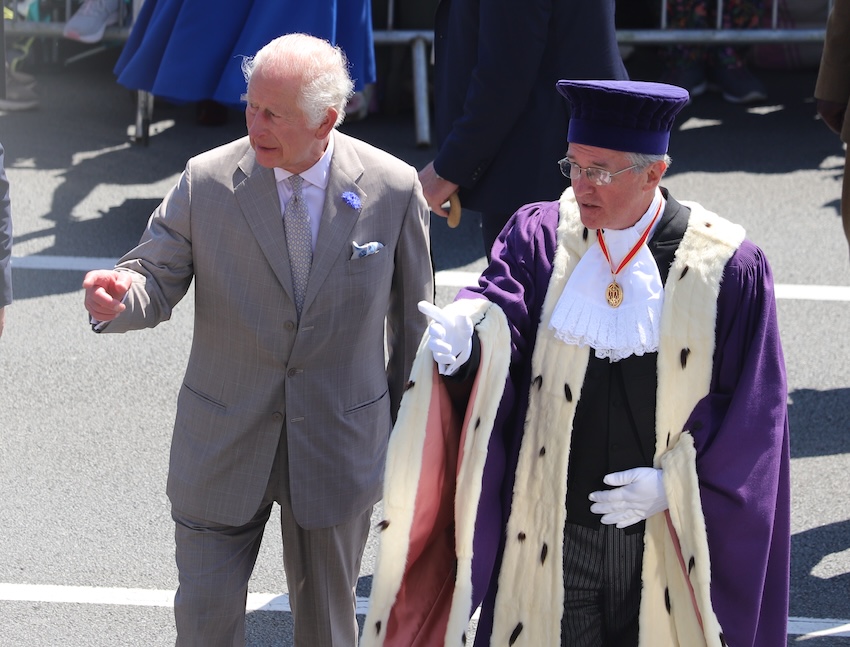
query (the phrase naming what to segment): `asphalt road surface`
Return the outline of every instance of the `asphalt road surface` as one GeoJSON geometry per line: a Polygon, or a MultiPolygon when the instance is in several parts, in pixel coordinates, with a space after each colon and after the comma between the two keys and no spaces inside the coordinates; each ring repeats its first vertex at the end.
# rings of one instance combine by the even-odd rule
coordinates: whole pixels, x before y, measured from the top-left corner
{"type": "MultiPolygon", "coordinates": [[[[164,487],[175,401],[192,337],[193,300],[190,294],[167,322],[155,329],[118,336],[92,334],[83,308],[81,282],[85,270],[107,266],[135,244],[149,215],[176,179],[189,156],[244,134],[242,115],[234,112],[226,125],[216,128],[196,126],[193,107],[157,102],[149,146],[134,145],[127,136],[136,111],[132,94],[115,84],[111,69],[117,51],[113,48],[69,65],[45,65],[37,71],[42,106],[34,112],[0,113],[0,131],[12,190],[15,230],[14,267],[15,297],[0,346],[0,557],[0,645],[37,647],[164,646],[175,643],[171,603],[176,583],[171,520],[164,487]]],[[[850,355],[850,266],[837,212],[844,152],[836,136],[814,117],[814,70],[764,71],[771,98],[755,107],[731,106],[713,93],[699,98],[680,116],[670,152],[674,161],[665,183],[679,199],[694,200],[743,225],[770,258],[777,283],[778,307],[789,380],[793,493],[791,617],[788,644],[850,646],[850,433],[850,387],[846,368],[850,355]]],[[[247,636],[250,647],[293,644],[278,533],[271,521],[250,588],[247,636]]],[[[441,305],[485,267],[477,219],[468,212],[456,231],[437,218],[431,229],[441,305]]],[[[397,114],[379,114],[342,127],[422,168],[435,151],[416,147],[412,115],[403,102],[397,114]]],[[[376,549],[373,536],[365,553],[359,594],[365,611],[376,549]]]]}

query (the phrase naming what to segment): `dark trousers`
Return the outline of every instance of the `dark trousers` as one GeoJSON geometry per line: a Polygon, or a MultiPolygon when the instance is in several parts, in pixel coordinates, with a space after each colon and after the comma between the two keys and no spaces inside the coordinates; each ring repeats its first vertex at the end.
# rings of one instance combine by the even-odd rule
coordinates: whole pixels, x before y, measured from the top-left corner
{"type": "Polygon", "coordinates": [[[636,647],[638,643],[638,619],[641,590],[641,573],[644,534],[633,529],[628,533],[611,525],[601,525],[598,529],[567,523],[565,528],[564,557],[565,606],[562,621],[561,647],[636,647]]]}
{"type": "Polygon", "coordinates": [[[849,245],[850,243],[850,152],[846,157],[844,170],[840,208],[844,232],[849,245]]]}

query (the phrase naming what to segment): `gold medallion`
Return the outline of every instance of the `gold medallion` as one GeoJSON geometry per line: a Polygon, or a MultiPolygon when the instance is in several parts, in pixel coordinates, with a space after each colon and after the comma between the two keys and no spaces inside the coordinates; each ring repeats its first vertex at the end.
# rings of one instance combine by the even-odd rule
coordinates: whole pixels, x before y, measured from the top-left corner
{"type": "Polygon", "coordinates": [[[623,291],[620,285],[613,279],[606,289],[606,298],[607,302],[611,307],[616,308],[623,302],[623,291]]]}

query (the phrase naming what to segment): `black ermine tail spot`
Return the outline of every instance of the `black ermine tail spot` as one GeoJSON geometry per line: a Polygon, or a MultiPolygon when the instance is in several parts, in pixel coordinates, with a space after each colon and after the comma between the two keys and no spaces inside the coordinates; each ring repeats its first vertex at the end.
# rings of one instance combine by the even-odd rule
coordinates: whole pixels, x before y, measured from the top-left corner
{"type": "Polygon", "coordinates": [[[512,633],[509,640],[509,644],[510,646],[514,645],[516,641],[521,633],[523,629],[523,623],[518,623],[512,633]]]}

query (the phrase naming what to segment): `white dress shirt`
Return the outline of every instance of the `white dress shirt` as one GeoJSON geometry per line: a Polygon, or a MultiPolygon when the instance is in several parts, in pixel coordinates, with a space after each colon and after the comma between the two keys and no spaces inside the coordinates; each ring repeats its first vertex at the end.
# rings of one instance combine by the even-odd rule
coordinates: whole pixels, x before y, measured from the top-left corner
{"type": "MultiPolygon", "coordinates": [[[[315,251],[316,243],[329,177],[330,163],[332,158],[334,146],[334,140],[332,131],[327,147],[322,156],[312,167],[299,174],[303,179],[302,192],[310,219],[313,251],[315,251]]],[[[287,203],[293,194],[288,182],[282,182],[293,174],[281,168],[274,167],[274,171],[277,182],[277,188],[280,200],[281,216],[283,215],[287,203]]]]}
{"type": "MultiPolygon", "coordinates": [[[[596,356],[616,361],[634,355],[657,351],[660,338],[661,309],[663,304],[663,287],[657,265],[645,242],[630,263],[616,277],[623,290],[623,303],[615,309],[606,302],[606,289],[612,280],[611,266],[603,253],[597,240],[577,263],[554,310],[549,325],[556,337],[567,343],[593,347],[596,356]]],[[[652,221],[657,210],[664,211],[665,201],[659,189],[647,211],[634,226],[621,230],[605,229],[604,236],[612,262],[616,265],[626,256],[652,221]]],[[[660,222],[658,218],[647,236],[647,242],[660,222]]]]}

